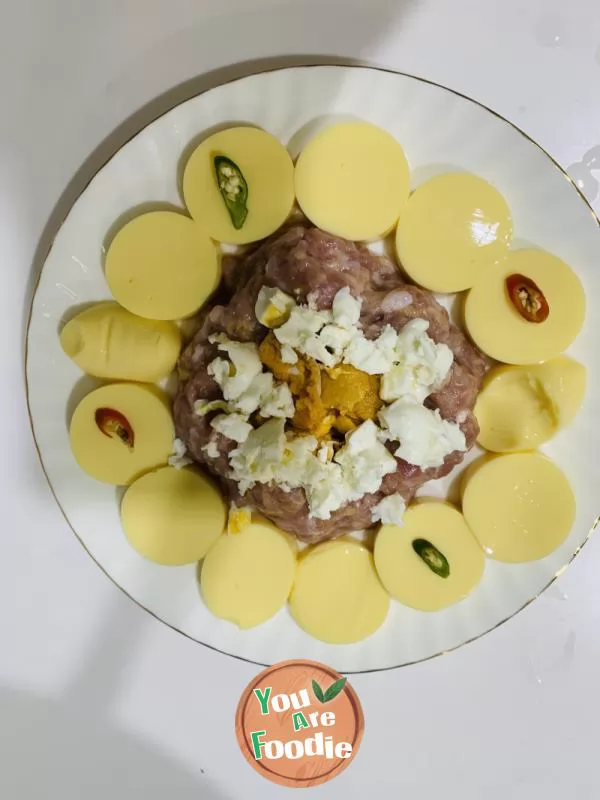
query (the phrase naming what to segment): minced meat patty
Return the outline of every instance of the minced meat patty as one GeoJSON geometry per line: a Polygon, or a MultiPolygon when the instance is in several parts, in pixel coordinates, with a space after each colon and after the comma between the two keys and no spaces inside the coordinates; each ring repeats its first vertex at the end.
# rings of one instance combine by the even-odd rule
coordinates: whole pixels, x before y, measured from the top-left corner
{"type": "Polygon", "coordinates": [[[302,541],[313,543],[372,526],[371,510],[386,496],[400,492],[407,502],[424,482],[445,476],[464,458],[464,452],[455,451],[447,456],[442,466],[423,470],[398,458],[396,472],[386,475],[378,492],[366,495],[334,512],[328,520],[311,518],[303,489],[286,492],[274,484],[257,484],[242,497],[235,482],[229,478],[228,455],[237,443],[219,434],[215,436],[219,456],[211,459],[202,448],[216,435],[210,424],[210,416],[199,417],[192,408],[198,399],[221,399],[220,387],[207,372],[208,365],[217,355],[217,347],[207,341],[212,334],[224,333],[232,340],[260,343],[269,332],[256,319],[254,308],[261,286],[276,287],[293,296],[298,303],[307,303],[308,294],[318,310],[329,309],[337,292],[346,286],[362,303],[360,322],[366,336],[374,340],[388,323],[398,331],[410,320],[420,318],[429,321],[428,335],[437,343],[446,343],[454,353],[454,363],[444,384],[425,401],[430,408],[439,408],[442,417],[459,424],[466,438],[467,449],[472,447],[478,434],[478,426],[472,411],[486,366],[485,358],[450,320],[447,312],[430,292],[405,282],[390,259],[371,253],[366,247],[326,233],[305,223],[292,225],[264,242],[252,252],[236,258],[227,258],[224,264],[223,299],[204,313],[201,327],[182,354],[179,363],[180,382],[174,406],[174,415],[177,435],[185,444],[191,457],[219,479],[235,504],[252,506],[283,529],[292,532],[302,541]]]}

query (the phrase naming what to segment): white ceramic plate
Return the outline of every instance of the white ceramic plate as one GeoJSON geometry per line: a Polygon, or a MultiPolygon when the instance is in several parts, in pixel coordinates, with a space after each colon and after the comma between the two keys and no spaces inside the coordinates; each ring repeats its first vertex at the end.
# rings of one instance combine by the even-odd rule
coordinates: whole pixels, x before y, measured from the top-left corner
{"type": "MultiPolygon", "coordinates": [[[[600,229],[590,208],[560,168],[518,129],[480,105],[446,89],[409,76],[371,69],[328,66],[288,69],[251,76],[217,88],[180,105],[144,129],[112,158],[79,197],[58,233],[46,261],[34,299],[28,336],[27,376],[32,423],[44,469],[65,517],[90,554],[120,588],[156,617],[195,640],[230,655],[265,664],[300,656],[317,659],[345,672],[386,669],[426,659],[474,639],[508,619],[543,590],[586,541],[599,509],[592,479],[600,446],[598,376],[600,357],[592,341],[594,310],[600,306],[600,229]],[[58,334],[61,319],[77,305],[110,297],[101,271],[103,243],[114,221],[134,207],[150,202],[180,204],[177,169],[190,142],[211,127],[238,120],[262,126],[288,144],[294,158],[310,133],[330,115],[358,116],[386,128],[402,143],[412,168],[413,185],[450,167],[471,171],[487,179],[505,195],[513,211],[516,241],[533,243],[561,257],[579,273],[588,297],[588,322],[571,351],[589,370],[589,390],[584,407],[574,424],[543,449],[564,469],[575,489],[578,506],[576,522],[568,540],[547,559],[523,565],[506,565],[488,560],[482,582],[466,601],[439,613],[416,612],[393,602],[387,621],[375,635],[357,645],[328,646],[302,633],[285,609],[265,625],[245,632],[210,615],[199,595],[195,567],[169,568],[146,563],[126,542],[119,523],[118,492],[87,477],[75,464],[69,448],[67,422],[76,402],[92,385],[60,350],[58,334]]],[[[451,480],[428,486],[428,495],[443,495],[451,480]]]]}

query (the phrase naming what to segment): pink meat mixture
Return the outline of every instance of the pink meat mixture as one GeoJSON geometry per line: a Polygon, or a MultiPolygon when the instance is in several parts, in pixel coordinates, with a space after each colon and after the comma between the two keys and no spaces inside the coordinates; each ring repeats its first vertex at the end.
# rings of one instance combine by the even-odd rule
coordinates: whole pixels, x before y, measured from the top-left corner
{"type": "Polygon", "coordinates": [[[397,268],[388,258],[375,255],[362,245],[333,236],[302,222],[272,236],[249,254],[225,260],[222,297],[203,313],[200,328],[181,356],[179,366],[181,378],[174,407],[177,436],[183,440],[192,458],[219,479],[234,504],[253,507],[282,528],[295,534],[301,541],[313,543],[372,526],[372,508],[390,494],[400,493],[407,502],[424,483],[447,475],[464,457],[464,452],[456,451],[447,456],[442,466],[424,470],[398,458],[396,472],[386,475],[378,492],[366,495],[334,512],[328,520],[311,518],[303,489],[286,492],[274,484],[257,484],[241,497],[236,482],[229,477],[228,455],[237,443],[219,434],[215,436],[219,456],[211,459],[203,449],[215,434],[210,425],[210,415],[201,418],[192,409],[198,399],[221,399],[220,387],[207,373],[207,366],[217,355],[216,346],[208,342],[209,335],[223,332],[232,340],[260,343],[269,331],[257,321],[254,308],[261,286],[277,287],[305,304],[309,294],[318,309],[330,309],[336,293],[345,286],[362,302],[360,322],[367,338],[376,338],[388,323],[398,331],[410,320],[420,318],[429,321],[428,335],[436,342],[447,344],[454,353],[454,361],[444,385],[426,399],[427,406],[439,409],[442,417],[460,424],[470,450],[478,434],[478,426],[472,411],[487,364],[483,355],[450,320],[447,311],[430,292],[405,282],[397,268]]]}

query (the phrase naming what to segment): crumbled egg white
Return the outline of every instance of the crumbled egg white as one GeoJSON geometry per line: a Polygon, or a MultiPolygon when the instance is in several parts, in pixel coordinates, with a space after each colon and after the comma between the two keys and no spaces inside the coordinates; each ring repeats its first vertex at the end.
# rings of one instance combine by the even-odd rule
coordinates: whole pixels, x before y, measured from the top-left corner
{"type": "Polygon", "coordinates": [[[242,494],[257,483],[268,483],[276,480],[277,471],[283,459],[285,443],[284,419],[271,419],[259,427],[251,431],[246,440],[230,453],[229,460],[232,471],[232,476],[238,483],[242,494]]]}
{"type": "Polygon", "coordinates": [[[275,329],[274,333],[282,349],[282,360],[286,363],[295,363],[291,356],[292,351],[312,358],[327,367],[333,367],[342,362],[345,350],[359,331],[357,327],[360,315],[361,302],[353,297],[345,287],[336,293],[331,310],[317,311],[309,300],[309,306],[294,306],[287,321],[275,329]]]}
{"type": "Polygon", "coordinates": [[[249,434],[248,439],[230,454],[231,477],[237,481],[243,494],[257,483],[274,482],[286,491],[297,488],[304,489],[309,507],[309,516],[328,520],[332,512],[367,493],[377,491],[384,476],[396,469],[396,461],[378,439],[376,425],[371,421],[366,422],[348,436],[345,444],[330,461],[328,448],[323,461],[322,448],[315,437],[305,436],[286,439],[283,420],[271,420],[249,434]]]}
{"type": "Polygon", "coordinates": [[[317,457],[322,463],[326,463],[332,460],[335,452],[334,449],[333,442],[326,442],[318,449],[317,453],[317,457]]]}
{"type": "Polygon", "coordinates": [[[244,343],[233,341],[223,334],[217,334],[209,337],[209,342],[218,344],[219,350],[226,352],[232,365],[233,369],[228,361],[218,358],[212,361],[208,366],[208,373],[212,375],[221,388],[225,400],[235,400],[248,388],[256,376],[262,373],[262,366],[256,345],[252,343],[244,343]]]}
{"type": "Polygon", "coordinates": [[[373,340],[369,340],[361,333],[353,337],[344,355],[344,362],[350,364],[356,368],[371,375],[384,374],[392,368],[396,359],[397,333],[390,325],[386,325],[379,337],[373,340]]]}
{"type": "Polygon", "coordinates": [[[322,328],[332,321],[332,315],[330,311],[316,311],[304,306],[294,306],[287,321],[273,331],[280,344],[289,347],[302,354],[312,358],[329,367],[333,367],[339,362],[329,351],[318,335],[322,328]]]}
{"type": "Polygon", "coordinates": [[[311,358],[327,367],[334,367],[339,363],[339,359],[324,343],[320,336],[315,336],[305,342],[302,351],[305,355],[311,358]]]}
{"type": "Polygon", "coordinates": [[[409,463],[424,469],[441,466],[446,456],[455,450],[466,451],[466,442],[464,434],[458,425],[443,419],[438,409],[432,410],[411,400],[401,399],[382,409],[378,416],[383,428],[383,433],[388,440],[396,441],[400,443],[394,454],[409,463]]]}
{"type": "Polygon", "coordinates": [[[293,348],[288,345],[280,345],[280,354],[282,362],[288,364],[295,365],[298,361],[298,356],[296,352],[293,348]]]}
{"type": "Polygon", "coordinates": [[[228,406],[227,402],[223,400],[218,400],[210,401],[203,399],[199,399],[194,402],[193,407],[194,413],[199,416],[204,416],[209,413],[216,410],[227,410],[228,406]]]}
{"type": "Polygon", "coordinates": [[[216,459],[220,456],[220,452],[216,443],[212,438],[202,449],[207,455],[210,459],[216,459]]]}
{"type": "Polygon", "coordinates": [[[321,519],[329,519],[332,512],[347,504],[350,500],[343,478],[343,472],[341,466],[331,462],[324,464],[314,459],[310,464],[303,485],[309,508],[309,517],[321,519]]]}
{"type": "Polygon", "coordinates": [[[295,410],[293,398],[290,388],[286,383],[280,383],[272,387],[271,391],[263,396],[260,407],[261,415],[266,418],[273,417],[290,418],[294,416],[295,410]]]}
{"type": "Polygon", "coordinates": [[[314,457],[315,452],[319,444],[317,439],[311,436],[288,437],[284,443],[284,451],[282,461],[277,471],[278,481],[284,490],[288,491],[303,485],[303,478],[307,473],[314,457]]]}
{"type": "Polygon", "coordinates": [[[341,362],[346,349],[350,344],[354,336],[353,331],[336,324],[328,324],[323,327],[319,333],[319,341],[322,347],[324,347],[329,360],[333,359],[337,363],[341,362]]]}
{"type": "Polygon", "coordinates": [[[414,396],[419,402],[423,402],[428,395],[442,384],[447,376],[453,361],[453,353],[447,345],[435,343],[427,334],[429,323],[422,319],[414,319],[407,323],[397,336],[395,351],[395,363],[388,372],[383,375],[380,396],[387,403],[408,395],[414,396]]]}
{"type": "Polygon", "coordinates": [[[397,466],[395,459],[387,449],[378,439],[378,428],[372,420],[368,420],[353,432],[347,435],[346,444],[334,455],[334,461],[342,467],[344,481],[348,488],[348,500],[357,500],[365,494],[374,492],[379,489],[384,476],[395,471],[397,466]]]}
{"type": "Polygon", "coordinates": [[[247,389],[230,403],[231,410],[236,410],[248,416],[249,416],[259,409],[266,398],[270,396],[273,391],[275,383],[272,374],[264,372],[254,377],[247,389]]]}
{"type": "Polygon", "coordinates": [[[208,374],[213,377],[220,387],[225,393],[225,386],[231,376],[231,363],[226,359],[220,358],[216,358],[208,365],[207,370],[208,374]]]}
{"type": "Polygon", "coordinates": [[[185,444],[180,438],[174,438],[172,446],[172,453],[168,460],[168,464],[176,469],[180,469],[194,462],[193,459],[186,455],[187,451],[185,444]]]}
{"type": "Polygon", "coordinates": [[[362,301],[356,299],[352,296],[348,287],[344,287],[336,293],[332,306],[332,314],[335,323],[342,328],[351,329],[357,326],[359,322],[362,301]]]}
{"type": "Polygon", "coordinates": [[[423,397],[420,385],[416,375],[416,370],[412,367],[406,364],[394,364],[389,371],[382,376],[380,391],[380,397],[384,402],[390,403],[397,399],[407,396],[418,396],[421,403],[427,395],[423,397]]]}
{"type": "Polygon", "coordinates": [[[372,521],[384,524],[391,524],[399,526],[403,525],[403,519],[406,508],[406,502],[401,494],[393,494],[382,499],[372,510],[372,521]]]}
{"type": "Polygon", "coordinates": [[[211,420],[210,424],[214,430],[232,440],[239,443],[245,442],[253,428],[248,422],[245,416],[235,413],[228,414],[220,414],[211,420]]]}
{"type": "Polygon", "coordinates": [[[209,341],[218,343],[219,348],[227,352],[231,362],[221,358],[214,359],[208,366],[208,372],[221,387],[225,400],[197,400],[194,404],[194,411],[201,417],[214,410],[221,410],[225,412],[211,421],[211,425],[219,432],[238,442],[245,441],[244,431],[248,434],[252,428],[248,421],[249,417],[258,410],[264,418],[274,417],[291,418],[295,412],[293,397],[287,384],[276,382],[271,372],[263,372],[257,346],[252,343],[241,343],[230,341],[223,333],[209,337],[209,341]],[[231,422],[227,422],[228,417],[232,417],[231,422]],[[236,434],[230,436],[228,430],[236,434]]]}
{"type": "Polygon", "coordinates": [[[260,289],[255,306],[255,314],[258,321],[267,328],[274,328],[284,323],[288,318],[292,310],[296,304],[294,298],[279,289],[271,287],[264,286],[260,289]]]}

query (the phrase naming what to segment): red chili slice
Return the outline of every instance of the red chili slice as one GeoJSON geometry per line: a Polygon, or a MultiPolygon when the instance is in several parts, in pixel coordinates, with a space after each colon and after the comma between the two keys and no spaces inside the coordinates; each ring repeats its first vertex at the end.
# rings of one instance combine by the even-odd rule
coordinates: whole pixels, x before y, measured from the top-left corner
{"type": "Polygon", "coordinates": [[[505,281],[506,288],[510,301],[518,313],[526,320],[533,323],[540,323],[546,320],[549,314],[549,305],[542,291],[533,280],[520,274],[512,274],[507,277],[505,281]]]}
{"type": "Polygon", "coordinates": [[[134,432],[127,418],[120,412],[114,409],[108,408],[98,408],[95,413],[95,421],[98,427],[103,434],[111,438],[119,440],[123,443],[132,451],[134,447],[134,432]]]}

